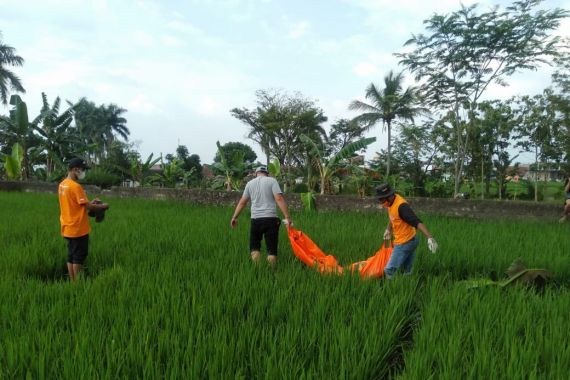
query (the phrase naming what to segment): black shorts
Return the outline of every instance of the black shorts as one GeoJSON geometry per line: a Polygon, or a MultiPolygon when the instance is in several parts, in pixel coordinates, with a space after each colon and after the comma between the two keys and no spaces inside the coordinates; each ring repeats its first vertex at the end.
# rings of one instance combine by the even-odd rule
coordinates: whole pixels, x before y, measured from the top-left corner
{"type": "Polygon", "coordinates": [[[83,264],[85,260],[88,255],[88,251],[89,235],[85,235],[77,238],[65,238],[68,242],[68,258],[67,262],[74,264],[83,264]]]}
{"type": "Polygon", "coordinates": [[[261,241],[264,236],[265,240],[268,255],[277,255],[278,241],[279,229],[281,222],[279,218],[273,217],[267,218],[259,218],[251,219],[250,238],[250,251],[260,251],[261,247],[261,241]]]}

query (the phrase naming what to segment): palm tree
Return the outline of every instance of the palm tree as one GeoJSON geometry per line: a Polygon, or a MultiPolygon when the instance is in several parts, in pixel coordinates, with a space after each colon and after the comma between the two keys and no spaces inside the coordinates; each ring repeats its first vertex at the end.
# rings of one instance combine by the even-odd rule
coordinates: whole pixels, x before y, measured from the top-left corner
{"type": "Polygon", "coordinates": [[[0,36],[0,97],[2,104],[7,105],[8,101],[9,89],[13,90],[13,91],[25,93],[25,90],[22,85],[19,78],[11,71],[6,68],[8,66],[23,66],[24,60],[23,58],[15,54],[15,49],[1,42],[1,33],[0,36]]]}
{"type": "Polygon", "coordinates": [[[384,88],[380,89],[372,83],[367,87],[365,97],[372,103],[368,103],[357,100],[352,101],[349,106],[349,110],[363,111],[363,113],[352,120],[362,125],[368,130],[381,120],[385,129],[387,129],[388,135],[388,151],[386,176],[389,176],[390,172],[391,140],[391,131],[392,123],[395,119],[399,118],[412,121],[414,117],[423,112],[423,108],[415,107],[417,101],[416,90],[412,87],[408,87],[404,92],[402,86],[404,77],[402,73],[394,74],[392,70],[384,78],[384,88]]]}
{"type": "Polygon", "coordinates": [[[105,122],[107,129],[106,134],[111,143],[115,138],[114,133],[115,133],[122,137],[127,142],[130,132],[127,126],[127,122],[126,118],[122,116],[127,110],[118,106],[114,104],[110,104],[107,106],[103,106],[105,117],[105,122]]]}
{"type": "Polygon", "coordinates": [[[130,131],[126,125],[127,121],[122,115],[127,111],[113,104],[98,106],[94,103],[82,97],[74,107],[74,115],[75,123],[81,136],[84,141],[85,146],[88,146],[93,154],[94,161],[98,161],[106,155],[108,148],[116,140],[115,133],[127,141],[130,131]]]}

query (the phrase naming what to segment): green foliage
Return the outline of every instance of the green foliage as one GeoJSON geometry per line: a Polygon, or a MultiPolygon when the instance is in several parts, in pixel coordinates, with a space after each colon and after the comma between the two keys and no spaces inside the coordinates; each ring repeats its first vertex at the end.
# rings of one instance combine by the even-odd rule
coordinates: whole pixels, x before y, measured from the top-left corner
{"type": "Polygon", "coordinates": [[[22,169],[21,164],[23,160],[23,150],[20,144],[17,143],[13,145],[11,155],[3,155],[4,160],[4,168],[9,179],[13,179],[20,180],[22,177],[22,169]]]}
{"type": "Polygon", "coordinates": [[[297,183],[293,188],[293,192],[296,193],[304,193],[309,192],[309,188],[307,184],[305,183],[297,183]]]}
{"type": "Polygon", "coordinates": [[[5,106],[8,102],[9,89],[18,92],[25,92],[20,80],[15,73],[8,69],[9,66],[20,67],[24,65],[24,59],[16,54],[16,49],[3,43],[0,35],[0,102],[5,106]]]}
{"type": "Polygon", "coordinates": [[[354,123],[363,125],[366,131],[381,121],[388,133],[388,144],[386,166],[386,176],[390,175],[391,148],[392,138],[392,123],[398,119],[413,121],[415,117],[424,112],[423,108],[417,107],[419,99],[417,95],[417,90],[413,87],[409,87],[404,91],[403,84],[404,78],[402,73],[395,74],[391,71],[384,77],[384,88],[379,88],[372,82],[366,90],[366,98],[371,103],[366,103],[359,100],[352,101],[349,106],[349,109],[363,112],[353,120],[354,123]]]}
{"type": "MultiPolygon", "coordinates": [[[[392,281],[363,281],[353,276],[324,276],[309,270],[294,257],[284,227],[280,232],[278,269],[272,272],[266,265],[252,266],[247,248],[248,223],[240,223],[233,232],[227,225],[232,208],[206,207],[182,203],[113,198],[104,223],[93,224],[86,275],[78,283],[70,284],[65,275],[65,244],[59,233],[57,197],[52,194],[0,193],[3,217],[11,223],[0,223],[0,321],[2,328],[0,379],[45,378],[104,379],[108,378],[245,379],[278,378],[313,379],[446,379],[481,378],[519,379],[528,378],[565,379],[570,371],[568,338],[570,294],[565,290],[570,283],[570,263],[566,253],[568,225],[522,220],[473,220],[420,215],[441,246],[436,256],[429,254],[423,236],[418,249],[412,276],[398,276],[392,281]],[[466,289],[461,280],[502,272],[519,255],[529,267],[555,270],[555,286],[547,286],[542,294],[523,287],[466,289]]],[[[293,214],[294,222],[328,254],[333,254],[343,265],[368,258],[382,245],[380,231],[388,217],[378,213],[328,212],[293,214]]]]}
{"type": "Polygon", "coordinates": [[[331,157],[325,157],[325,154],[319,146],[309,137],[303,134],[299,136],[301,141],[307,145],[308,149],[309,157],[311,157],[313,164],[317,169],[320,176],[321,194],[329,193],[331,184],[330,182],[333,175],[337,172],[340,167],[342,162],[347,159],[353,157],[356,151],[364,149],[370,144],[377,140],[375,137],[362,139],[348,144],[342,149],[331,157]]]}
{"type": "Polygon", "coordinates": [[[121,183],[121,178],[118,176],[105,170],[104,168],[100,167],[94,167],[87,171],[85,178],[83,182],[87,184],[95,185],[103,189],[107,189],[113,186],[119,186],[121,183]]]}
{"type": "Polygon", "coordinates": [[[302,202],[303,206],[303,210],[307,212],[312,212],[317,210],[316,205],[316,201],[313,193],[311,192],[306,192],[304,193],[300,193],[300,198],[302,202]]]}
{"type": "MultiPolygon", "coordinates": [[[[225,157],[233,157],[236,151],[242,151],[244,160],[250,163],[254,163],[257,158],[257,156],[253,150],[249,145],[244,144],[240,142],[229,142],[222,145],[221,149],[224,153],[225,157]]],[[[220,162],[221,158],[219,150],[214,157],[214,162],[220,162]]]]}
{"type": "Polygon", "coordinates": [[[427,180],[425,183],[425,191],[429,197],[442,198],[448,198],[453,196],[453,183],[449,181],[433,180],[427,180]]]}
{"type": "Polygon", "coordinates": [[[227,191],[236,190],[240,189],[242,181],[246,174],[248,169],[251,169],[251,165],[244,160],[245,153],[241,150],[234,150],[231,157],[227,157],[219,141],[216,143],[218,150],[218,154],[220,158],[220,162],[214,163],[213,167],[225,175],[225,183],[227,191]]]}
{"type": "Polygon", "coordinates": [[[508,6],[503,10],[496,6],[485,12],[478,12],[478,5],[462,6],[460,10],[445,15],[435,14],[424,22],[426,33],[415,33],[406,44],[412,47],[407,53],[397,54],[401,59],[400,63],[415,75],[415,79],[422,82],[422,95],[428,105],[440,110],[449,117],[455,143],[453,155],[454,163],[454,193],[458,192],[461,183],[471,132],[476,123],[476,111],[478,103],[492,83],[504,86],[508,83],[505,78],[521,70],[534,70],[540,65],[547,62],[549,57],[556,57],[563,48],[560,38],[549,34],[558,28],[561,21],[569,15],[569,11],[558,8],[547,10],[539,9],[540,0],[521,0],[508,6]]]}
{"type": "Polygon", "coordinates": [[[267,168],[269,172],[272,177],[279,178],[281,175],[281,167],[279,161],[276,159],[275,158],[272,162],[271,161],[267,167],[267,168]]]}

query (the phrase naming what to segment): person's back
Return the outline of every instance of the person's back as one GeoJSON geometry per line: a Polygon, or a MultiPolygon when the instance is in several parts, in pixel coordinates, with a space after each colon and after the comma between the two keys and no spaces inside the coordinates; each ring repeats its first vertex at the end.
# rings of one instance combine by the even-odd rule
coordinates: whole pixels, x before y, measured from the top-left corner
{"type": "Polygon", "coordinates": [[[275,194],[281,193],[281,191],[278,183],[274,178],[266,176],[259,176],[247,183],[243,194],[251,199],[251,219],[262,218],[272,218],[277,217],[275,194]]]}
{"type": "Polygon", "coordinates": [[[276,179],[269,177],[269,173],[266,167],[262,166],[256,169],[255,174],[256,178],[246,184],[243,194],[238,203],[230,222],[231,227],[234,228],[237,224],[237,219],[246,204],[251,200],[250,250],[252,260],[256,263],[259,259],[262,239],[265,238],[267,250],[267,259],[270,265],[275,265],[277,260],[278,241],[280,221],[277,213],[276,206],[278,206],[283,213],[287,225],[291,224],[288,209],[279,185],[276,179]]]}

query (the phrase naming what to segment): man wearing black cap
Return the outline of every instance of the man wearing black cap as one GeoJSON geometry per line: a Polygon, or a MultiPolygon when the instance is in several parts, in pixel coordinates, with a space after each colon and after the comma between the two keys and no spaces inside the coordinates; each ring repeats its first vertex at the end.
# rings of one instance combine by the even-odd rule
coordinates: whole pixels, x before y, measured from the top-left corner
{"type": "Polygon", "coordinates": [[[75,281],[88,254],[88,247],[90,227],[88,215],[88,211],[99,211],[108,209],[110,205],[100,202],[97,198],[90,203],[82,187],[77,181],[85,177],[85,172],[90,168],[82,158],[73,158],[68,163],[68,176],[59,185],[58,191],[60,208],[61,235],[68,241],[68,253],[67,266],[69,275],[71,281],[75,281]]]}
{"type": "Polygon", "coordinates": [[[437,243],[425,226],[413,211],[405,199],[394,192],[394,191],[387,183],[379,185],[376,189],[376,193],[378,200],[383,207],[387,209],[390,221],[384,233],[384,239],[389,240],[394,236],[394,247],[389,261],[384,270],[385,277],[389,279],[393,277],[400,267],[407,274],[411,273],[415,256],[415,251],[419,242],[419,238],[416,233],[416,230],[420,230],[428,239],[428,247],[431,252],[435,253],[438,247],[437,243]]]}
{"type": "Polygon", "coordinates": [[[290,224],[291,222],[287,206],[278,182],[273,178],[268,176],[268,172],[266,167],[262,166],[256,169],[255,174],[256,178],[247,183],[242,196],[237,205],[231,220],[231,227],[234,228],[237,224],[237,219],[243,209],[251,199],[250,251],[252,260],[257,263],[260,259],[261,241],[264,236],[266,245],[268,255],[267,258],[269,264],[273,266],[277,263],[277,254],[279,227],[281,222],[277,215],[276,206],[277,204],[285,217],[285,223],[290,224]]]}

